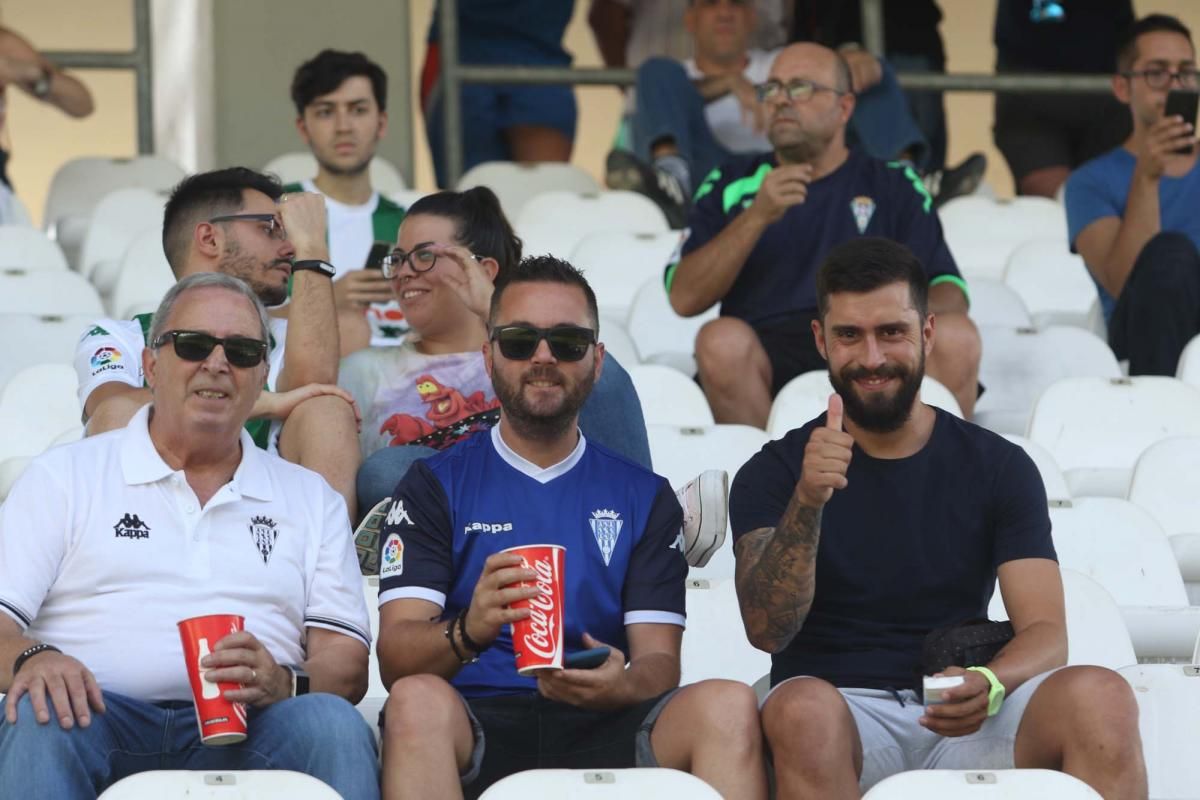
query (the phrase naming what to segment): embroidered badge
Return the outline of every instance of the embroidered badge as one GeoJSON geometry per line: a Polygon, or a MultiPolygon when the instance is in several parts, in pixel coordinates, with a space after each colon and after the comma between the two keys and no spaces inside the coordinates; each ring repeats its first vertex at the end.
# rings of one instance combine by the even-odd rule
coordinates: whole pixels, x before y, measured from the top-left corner
{"type": "Polygon", "coordinates": [[[872,198],[865,196],[856,196],[850,203],[851,209],[858,229],[860,234],[864,234],[876,207],[875,203],[872,198]]]}
{"type": "Polygon", "coordinates": [[[623,526],[619,513],[613,510],[600,509],[592,512],[592,518],[588,520],[598,545],[606,566],[610,563],[615,547],[623,526]]]}
{"type": "Polygon", "coordinates": [[[266,517],[253,517],[249,527],[253,543],[267,565],[269,561],[277,535],[276,522],[266,517]]]}

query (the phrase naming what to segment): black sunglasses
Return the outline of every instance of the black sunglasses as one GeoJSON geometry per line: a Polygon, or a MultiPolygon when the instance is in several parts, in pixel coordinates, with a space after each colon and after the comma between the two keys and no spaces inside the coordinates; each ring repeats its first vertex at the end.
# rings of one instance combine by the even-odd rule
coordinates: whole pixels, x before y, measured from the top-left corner
{"type": "Polygon", "coordinates": [[[161,348],[168,340],[172,340],[176,355],[181,359],[192,362],[202,362],[208,358],[217,345],[222,345],[226,359],[232,366],[240,368],[251,368],[261,363],[267,355],[268,344],[262,340],[246,337],[236,336],[220,338],[198,331],[174,330],[165,332],[152,342],[152,349],[161,348]]]}
{"type": "Polygon", "coordinates": [[[596,332],[586,327],[564,325],[551,328],[540,328],[524,325],[508,325],[493,329],[490,339],[498,344],[500,351],[505,358],[512,360],[527,360],[531,358],[542,340],[546,341],[554,358],[560,361],[573,362],[581,360],[587,353],[588,347],[596,343],[596,332]]]}

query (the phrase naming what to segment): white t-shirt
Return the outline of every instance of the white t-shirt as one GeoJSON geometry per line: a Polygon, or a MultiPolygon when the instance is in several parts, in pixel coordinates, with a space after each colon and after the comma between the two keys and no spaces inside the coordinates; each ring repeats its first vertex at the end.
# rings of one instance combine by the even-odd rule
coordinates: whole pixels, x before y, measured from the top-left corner
{"type": "Polygon", "coordinates": [[[145,701],[186,701],[191,697],[177,625],[179,620],[203,614],[230,613],[245,616],[245,628],[259,639],[279,664],[296,664],[304,661],[306,627],[326,628],[370,645],[370,627],[345,504],[319,474],[260,451],[243,430],[240,443],[243,458],[230,481],[201,508],[182,471],[173,471],[159,455],[148,433],[149,405],[138,412],[126,428],[51,449],[31,462],[0,509],[0,611],[14,619],[29,637],[55,645],[88,666],[102,688],[145,701]]]}
{"type": "MultiPolygon", "coordinates": [[[[764,133],[757,133],[746,123],[741,106],[736,97],[730,94],[705,105],[705,114],[709,127],[717,141],[727,149],[736,154],[767,152],[772,151],[772,146],[764,133]]],[[[769,76],[771,67],[779,50],[750,50],[747,54],[747,63],[742,75],[751,83],[756,85],[765,82],[769,76]]],[[[683,63],[689,77],[696,80],[705,76],[697,68],[693,59],[689,59],[683,63]]]]}

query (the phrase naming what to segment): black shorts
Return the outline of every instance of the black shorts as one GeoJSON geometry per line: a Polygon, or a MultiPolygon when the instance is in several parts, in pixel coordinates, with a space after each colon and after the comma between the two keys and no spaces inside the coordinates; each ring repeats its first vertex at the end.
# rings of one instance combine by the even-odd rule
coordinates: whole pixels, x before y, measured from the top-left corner
{"type": "Polygon", "coordinates": [[[1130,135],[1132,123],[1128,108],[1108,94],[1040,94],[996,93],[995,98],[993,137],[1017,181],[1035,170],[1061,165],[1071,169],[1120,145],[1130,135]]]}
{"type": "Polygon", "coordinates": [[[462,777],[466,798],[476,797],[495,782],[511,774],[529,769],[613,769],[657,766],[650,744],[650,735],[662,709],[677,689],[618,711],[590,711],[547,699],[538,694],[530,694],[464,699],[475,737],[471,761],[462,777]]]}
{"type": "Polygon", "coordinates": [[[772,370],[771,397],[775,397],[790,380],[803,373],[817,370],[824,371],[828,368],[826,362],[817,349],[810,324],[819,317],[814,313],[803,313],[788,318],[774,320],[768,324],[752,326],[769,359],[772,370]]]}

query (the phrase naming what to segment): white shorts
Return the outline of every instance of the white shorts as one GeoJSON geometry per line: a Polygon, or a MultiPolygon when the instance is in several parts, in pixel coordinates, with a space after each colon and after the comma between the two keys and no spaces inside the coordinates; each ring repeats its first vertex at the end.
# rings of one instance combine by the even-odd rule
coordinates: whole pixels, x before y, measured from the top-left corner
{"type": "MultiPolygon", "coordinates": [[[[846,700],[856,725],[863,749],[863,767],[859,782],[860,789],[865,792],[877,783],[899,772],[922,769],[1011,769],[1014,765],[1014,744],[1021,719],[1031,697],[1052,670],[1033,677],[1007,696],[998,714],[985,720],[978,732],[960,737],[944,737],[920,725],[918,720],[924,713],[924,704],[913,689],[900,690],[896,693],[886,690],[848,688],[838,690],[846,700]]],[[[791,680],[804,680],[807,676],[798,676],[785,681],[772,688],[766,697],[791,680]]]]}

